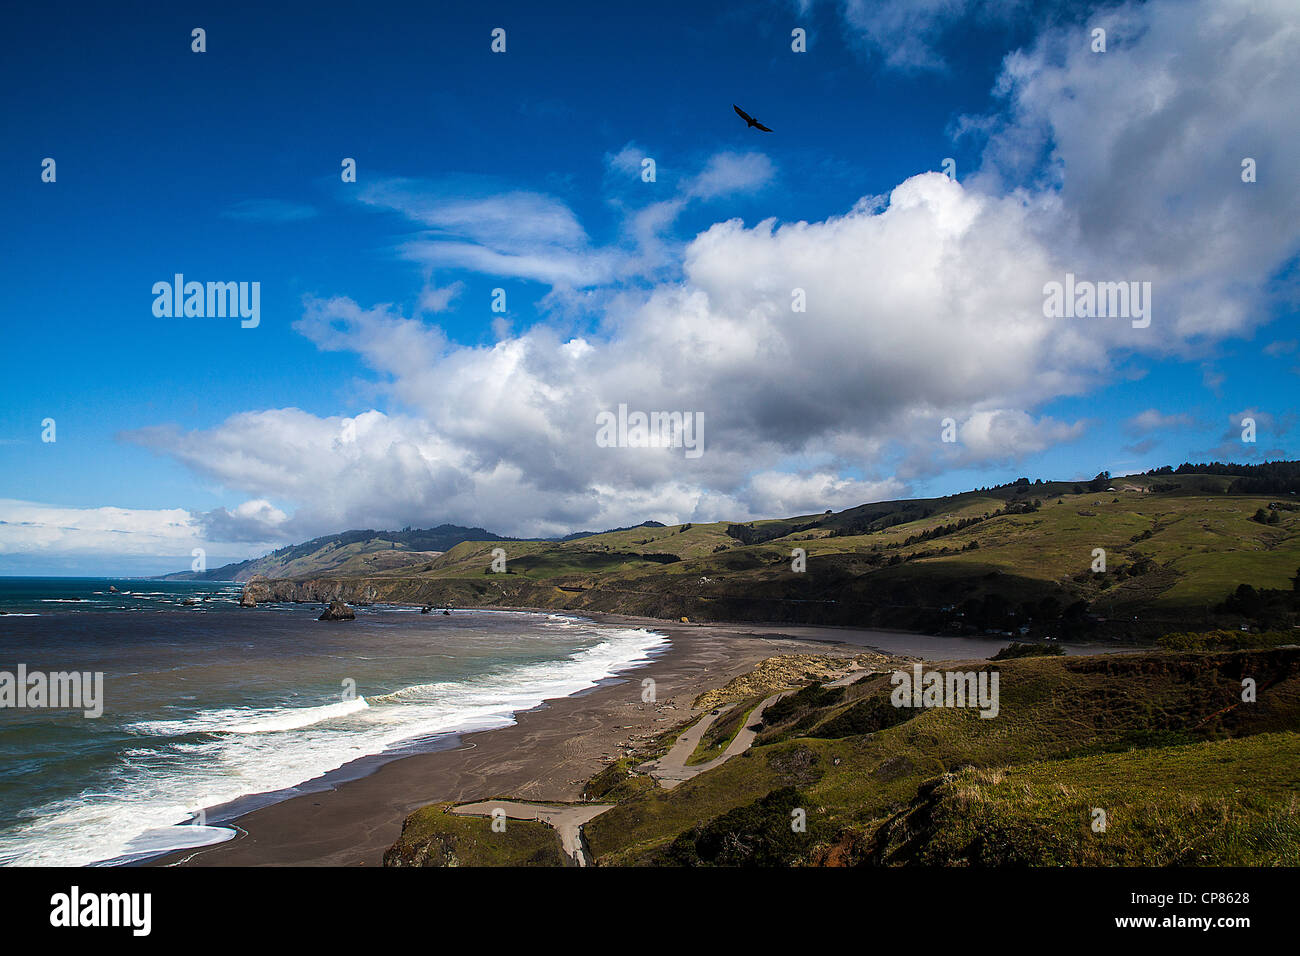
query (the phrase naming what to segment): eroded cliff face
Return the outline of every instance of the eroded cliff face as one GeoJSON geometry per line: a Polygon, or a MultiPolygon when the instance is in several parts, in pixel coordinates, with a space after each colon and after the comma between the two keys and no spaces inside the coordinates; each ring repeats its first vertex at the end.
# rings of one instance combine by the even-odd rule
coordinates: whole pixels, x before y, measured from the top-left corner
{"type": "Polygon", "coordinates": [[[644,608],[655,603],[625,602],[627,596],[615,593],[569,590],[525,580],[500,580],[494,575],[490,580],[476,581],[383,577],[344,578],[260,579],[245,584],[242,601],[327,604],[337,600],[356,606],[382,603],[442,607],[503,607],[605,610],[652,616],[662,616],[644,608]]]}

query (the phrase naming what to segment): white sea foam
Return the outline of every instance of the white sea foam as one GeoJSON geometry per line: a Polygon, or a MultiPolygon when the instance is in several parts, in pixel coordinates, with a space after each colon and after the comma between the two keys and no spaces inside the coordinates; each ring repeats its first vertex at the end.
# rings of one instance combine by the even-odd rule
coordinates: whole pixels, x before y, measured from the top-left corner
{"type": "Polygon", "coordinates": [[[223,709],[203,711],[189,719],[174,721],[145,721],[131,725],[128,729],[138,733],[156,736],[181,736],[193,733],[230,733],[241,734],[262,733],[298,729],[351,714],[369,706],[363,697],[323,705],[303,708],[223,709]]]}

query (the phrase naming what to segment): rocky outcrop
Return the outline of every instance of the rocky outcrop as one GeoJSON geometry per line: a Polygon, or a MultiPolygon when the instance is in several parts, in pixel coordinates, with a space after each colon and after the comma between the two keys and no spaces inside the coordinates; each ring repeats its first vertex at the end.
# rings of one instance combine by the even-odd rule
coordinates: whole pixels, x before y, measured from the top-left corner
{"type": "Polygon", "coordinates": [[[256,607],[257,601],[253,586],[250,584],[245,586],[241,593],[241,597],[239,603],[241,607],[256,607]]]}
{"type": "Polygon", "coordinates": [[[321,621],[331,621],[354,620],[356,615],[352,608],[341,601],[336,600],[331,602],[329,606],[318,619],[321,621]]]}

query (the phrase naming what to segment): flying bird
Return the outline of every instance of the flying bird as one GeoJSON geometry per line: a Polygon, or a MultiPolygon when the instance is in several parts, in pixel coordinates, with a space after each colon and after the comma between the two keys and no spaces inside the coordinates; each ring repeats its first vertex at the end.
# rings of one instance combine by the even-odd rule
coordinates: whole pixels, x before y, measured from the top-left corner
{"type": "Polygon", "coordinates": [[[733,108],[739,117],[745,120],[750,128],[756,128],[761,131],[772,132],[772,130],[759,122],[739,107],[733,104],[733,108]]]}

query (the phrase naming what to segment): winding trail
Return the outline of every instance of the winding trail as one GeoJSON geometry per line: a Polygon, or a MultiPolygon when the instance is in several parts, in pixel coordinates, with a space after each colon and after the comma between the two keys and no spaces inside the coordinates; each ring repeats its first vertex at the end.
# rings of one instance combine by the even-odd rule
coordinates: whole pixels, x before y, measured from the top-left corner
{"type": "MultiPolygon", "coordinates": [[[[786,690],[770,696],[757,705],[722,754],[706,763],[689,766],[685,762],[694,751],[703,735],[714,722],[734,708],[735,704],[722,705],[698,720],[680,736],[668,753],[657,760],[640,765],[636,770],[649,773],[664,789],[671,789],[703,772],[716,768],[731,758],[747,751],[757,736],[751,727],[759,722],[765,709],[792,691],[786,690]]],[[[616,805],[609,804],[548,804],[503,800],[478,802],[452,807],[450,812],[460,815],[491,817],[497,809],[504,811],[506,818],[543,822],[557,830],[564,851],[582,868],[591,864],[583,842],[582,826],[616,805]]]]}
{"type": "Polygon", "coordinates": [[[752,744],[756,736],[752,726],[760,722],[765,709],[792,691],[786,690],[770,696],[755,707],[723,753],[707,763],[692,765],[686,763],[706,731],[716,720],[732,709],[734,704],[721,707],[700,720],[680,737],[667,754],[657,760],[642,765],[636,769],[648,773],[666,789],[671,789],[703,772],[714,769],[731,758],[745,752],[752,744]]]}
{"type": "Polygon", "coordinates": [[[581,828],[584,824],[614,806],[610,804],[538,804],[515,801],[484,801],[452,807],[451,812],[459,815],[482,816],[490,817],[498,809],[503,810],[507,818],[543,822],[554,828],[558,833],[564,851],[581,867],[591,865],[582,842],[581,828]]]}

